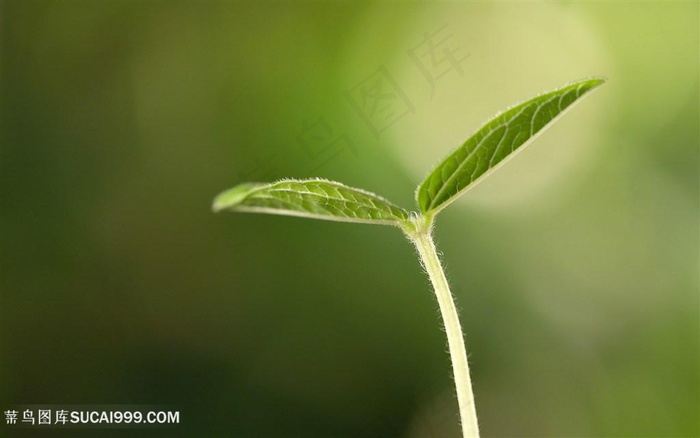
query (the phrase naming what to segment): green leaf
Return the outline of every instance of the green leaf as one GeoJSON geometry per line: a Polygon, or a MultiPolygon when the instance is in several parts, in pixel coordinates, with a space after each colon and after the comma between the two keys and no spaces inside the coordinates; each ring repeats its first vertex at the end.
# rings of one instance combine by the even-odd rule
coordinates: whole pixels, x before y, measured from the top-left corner
{"type": "Polygon", "coordinates": [[[440,163],[419,186],[416,193],[416,199],[422,213],[435,212],[443,209],[477,181],[486,176],[508,157],[518,150],[571,105],[589,91],[603,83],[604,79],[597,78],[580,81],[541,95],[507,110],[488,122],[463,144],[440,163]]]}
{"type": "Polygon", "coordinates": [[[337,221],[394,225],[399,225],[408,219],[408,212],[375,194],[362,190],[346,186],[341,183],[319,179],[309,180],[283,180],[272,184],[248,183],[239,185],[218,195],[213,202],[213,211],[229,210],[236,212],[254,212],[296,216],[337,221]]]}

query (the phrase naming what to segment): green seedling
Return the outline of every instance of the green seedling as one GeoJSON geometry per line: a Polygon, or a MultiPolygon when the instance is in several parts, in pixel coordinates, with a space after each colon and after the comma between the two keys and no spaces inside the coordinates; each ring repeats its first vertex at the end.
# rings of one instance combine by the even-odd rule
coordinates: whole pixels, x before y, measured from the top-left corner
{"type": "Polygon", "coordinates": [[[344,222],[390,225],[398,227],[415,246],[436,294],[447,337],[460,413],[463,437],[479,437],[479,432],[465,345],[457,311],[432,238],[432,225],[437,214],[511,157],[575,102],[594,88],[602,84],[605,80],[594,78],[580,81],[541,95],[504,111],[488,122],[434,168],[416,190],[417,212],[410,212],[373,193],[323,179],[285,180],[272,183],[243,183],[218,195],[213,202],[213,211],[253,212],[295,216],[344,222]]]}

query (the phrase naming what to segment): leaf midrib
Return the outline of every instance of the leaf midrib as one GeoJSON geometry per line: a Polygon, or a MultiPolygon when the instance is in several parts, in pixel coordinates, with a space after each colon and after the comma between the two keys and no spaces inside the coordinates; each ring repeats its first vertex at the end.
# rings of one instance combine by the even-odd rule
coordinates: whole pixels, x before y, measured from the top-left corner
{"type": "MultiPolygon", "coordinates": [[[[558,96],[554,95],[545,101],[531,104],[525,105],[517,112],[504,121],[493,127],[479,142],[476,146],[462,161],[455,170],[451,172],[447,180],[443,181],[442,186],[435,195],[431,197],[427,210],[432,210],[436,208],[436,202],[445,192],[456,177],[469,162],[474,155],[483,146],[485,141],[496,131],[502,127],[506,128],[498,145],[495,149],[489,161],[489,168],[493,167],[492,162],[508,132],[511,122],[516,119],[524,112],[534,104],[537,106],[530,120],[530,130],[529,137],[522,143],[524,144],[534,137],[534,122],[539,111],[558,96]]],[[[561,105],[562,99],[572,92],[576,92],[577,98],[580,97],[579,91],[584,84],[583,83],[567,91],[559,96],[559,101],[557,105],[560,114],[562,110],[561,105]]],[[[468,185],[456,192],[453,197],[470,186],[468,185]]],[[[473,183],[473,174],[470,177],[473,183]]],[[[445,200],[442,204],[446,203],[449,200],[445,200]]]]}
{"type": "MultiPolygon", "coordinates": [[[[407,218],[408,213],[400,207],[394,205],[393,207],[405,214],[405,217],[399,217],[392,211],[383,209],[375,204],[372,200],[368,200],[371,202],[371,207],[354,199],[351,200],[346,198],[325,195],[321,195],[313,192],[294,190],[290,188],[269,188],[265,191],[272,192],[278,192],[298,194],[303,194],[312,197],[320,198],[326,200],[332,200],[355,205],[359,207],[370,208],[380,212],[389,214],[397,219],[403,220],[407,218]]],[[[259,193],[253,192],[247,196],[253,196],[276,200],[299,208],[299,206],[288,201],[267,195],[261,189],[259,193]]],[[[388,204],[388,201],[383,201],[388,204]]]]}
{"type": "MultiPolygon", "coordinates": [[[[442,186],[438,191],[435,196],[432,197],[429,206],[431,210],[435,208],[435,201],[443,195],[445,191],[456,176],[470,160],[473,155],[482,147],[486,139],[487,139],[496,131],[504,125],[506,128],[500,142],[502,142],[508,130],[508,122],[499,124],[491,129],[479,142],[476,146],[465,158],[450,175],[447,180],[443,182],[442,186]]],[[[523,112],[527,106],[526,106],[513,117],[508,120],[512,120],[523,112]]],[[[495,156],[495,151],[492,156],[495,156]]]]}

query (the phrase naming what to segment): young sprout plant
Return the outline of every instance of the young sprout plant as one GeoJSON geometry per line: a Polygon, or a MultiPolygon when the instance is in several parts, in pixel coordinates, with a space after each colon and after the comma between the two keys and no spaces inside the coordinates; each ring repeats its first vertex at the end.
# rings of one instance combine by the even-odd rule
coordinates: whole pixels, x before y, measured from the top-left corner
{"type": "Polygon", "coordinates": [[[479,437],[479,431],[464,339],[454,301],[432,238],[432,225],[437,214],[511,157],[582,96],[603,83],[603,79],[594,78],[573,83],[526,101],[503,112],[488,122],[434,168],[416,190],[417,212],[410,212],[373,193],[324,179],[287,180],[271,183],[243,183],[218,195],[213,202],[213,211],[256,212],[347,222],[397,226],[415,246],[434,289],[446,332],[458,401],[463,437],[479,437]]]}

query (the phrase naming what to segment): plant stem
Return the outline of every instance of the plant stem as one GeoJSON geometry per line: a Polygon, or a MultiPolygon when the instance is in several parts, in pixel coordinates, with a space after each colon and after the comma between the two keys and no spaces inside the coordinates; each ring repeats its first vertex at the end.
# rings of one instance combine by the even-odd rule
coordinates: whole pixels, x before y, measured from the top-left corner
{"type": "Polygon", "coordinates": [[[416,247],[420,255],[422,263],[428,274],[437,298],[447,337],[460,413],[461,423],[464,438],[479,438],[479,431],[464,339],[455,305],[431,235],[432,227],[432,216],[419,218],[413,222],[414,226],[404,230],[416,247]]]}

